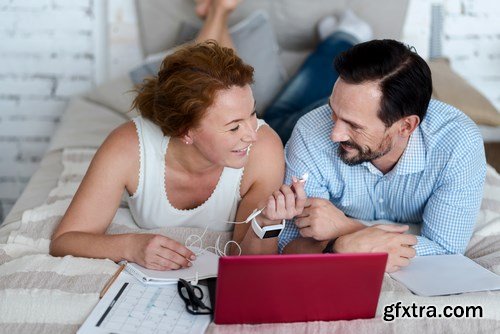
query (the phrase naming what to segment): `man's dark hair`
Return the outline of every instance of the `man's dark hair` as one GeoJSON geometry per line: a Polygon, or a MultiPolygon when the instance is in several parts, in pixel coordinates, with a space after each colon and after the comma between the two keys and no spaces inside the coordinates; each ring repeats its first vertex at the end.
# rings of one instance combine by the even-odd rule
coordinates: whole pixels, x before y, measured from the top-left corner
{"type": "Polygon", "coordinates": [[[411,115],[418,115],[422,121],[426,113],[432,92],[432,82],[430,69],[426,62],[411,48],[397,41],[387,39],[383,40],[374,40],[356,45],[337,56],[334,62],[335,68],[342,80],[350,84],[359,84],[369,81],[379,81],[382,94],[380,109],[377,115],[387,127],[404,117],[411,115]]]}

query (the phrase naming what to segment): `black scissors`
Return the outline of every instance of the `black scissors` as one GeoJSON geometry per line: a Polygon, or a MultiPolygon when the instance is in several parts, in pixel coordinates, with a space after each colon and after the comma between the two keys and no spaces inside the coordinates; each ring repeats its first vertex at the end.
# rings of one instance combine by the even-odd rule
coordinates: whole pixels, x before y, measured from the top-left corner
{"type": "Polygon", "coordinates": [[[179,279],[178,284],[178,291],[180,296],[186,304],[186,310],[191,314],[195,315],[212,314],[212,309],[204,304],[202,300],[204,296],[202,289],[198,286],[194,286],[190,284],[190,283],[183,279],[179,279]]]}

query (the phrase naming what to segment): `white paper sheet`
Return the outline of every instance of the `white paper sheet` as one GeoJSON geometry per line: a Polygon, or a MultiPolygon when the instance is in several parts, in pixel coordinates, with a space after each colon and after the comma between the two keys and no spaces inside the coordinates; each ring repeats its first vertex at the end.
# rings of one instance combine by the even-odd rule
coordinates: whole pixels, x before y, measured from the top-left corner
{"type": "Polygon", "coordinates": [[[452,255],[418,256],[412,259],[410,265],[394,273],[391,273],[390,276],[400,282],[417,295],[426,296],[448,295],[452,294],[500,289],[500,276],[482,267],[470,259],[460,254],[452,255]]]}

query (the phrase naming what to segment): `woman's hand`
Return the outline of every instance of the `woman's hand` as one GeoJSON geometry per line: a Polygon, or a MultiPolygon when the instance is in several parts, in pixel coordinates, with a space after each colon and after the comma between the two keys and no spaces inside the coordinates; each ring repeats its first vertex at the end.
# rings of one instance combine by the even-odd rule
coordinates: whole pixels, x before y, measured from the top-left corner
{"type": "Polygon", "coordinates": [[[130,256],[131,261],[149,269],[160,270],[172,270],[189,267],[193,264],[190,262],[196,259],[195,254],[189,249],[178,242],[165,236],[152,234],[133,234],[131,239],[130,256]]]}
{"type": "Polygon", "coordinates": [[[266,219],[272,221],[286,219],[292,219],[296,216],[302,214],[307,197],[304,188],[305,181],[292,177],[292,186],[282,185],[279,190],[277,190],[268,198],[265,209],[262,211],[261,216],[266,219]]]}

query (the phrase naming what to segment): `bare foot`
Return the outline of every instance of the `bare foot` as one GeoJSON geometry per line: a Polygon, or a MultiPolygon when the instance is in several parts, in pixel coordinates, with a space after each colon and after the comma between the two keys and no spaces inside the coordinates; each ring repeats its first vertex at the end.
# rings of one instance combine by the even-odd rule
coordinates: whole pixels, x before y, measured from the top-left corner
{"type": "Polygon", "coordinates": [[[224,13],[228,14],[235,10],[239,4],[243,0],[195,0],[195,11],[196,15],[202,19],[206,19],[210,12],[213,13],[217,12],[224,13]]]}
{"type": "Polygon", "coordinates": [[[206,18],[206,17],[208,14],[209,9],[212,2],[212,0],[195,0],[195,11],[196,15],[202,19],[206,18]]]}
{"type": "Polygon", "coordinates": [[[231,12],[235,10],[241,1],[242,0],[213,0],[212,6],[214,7],[212,8],[219,8],[224,10],[228,12],[231,12]]]}

